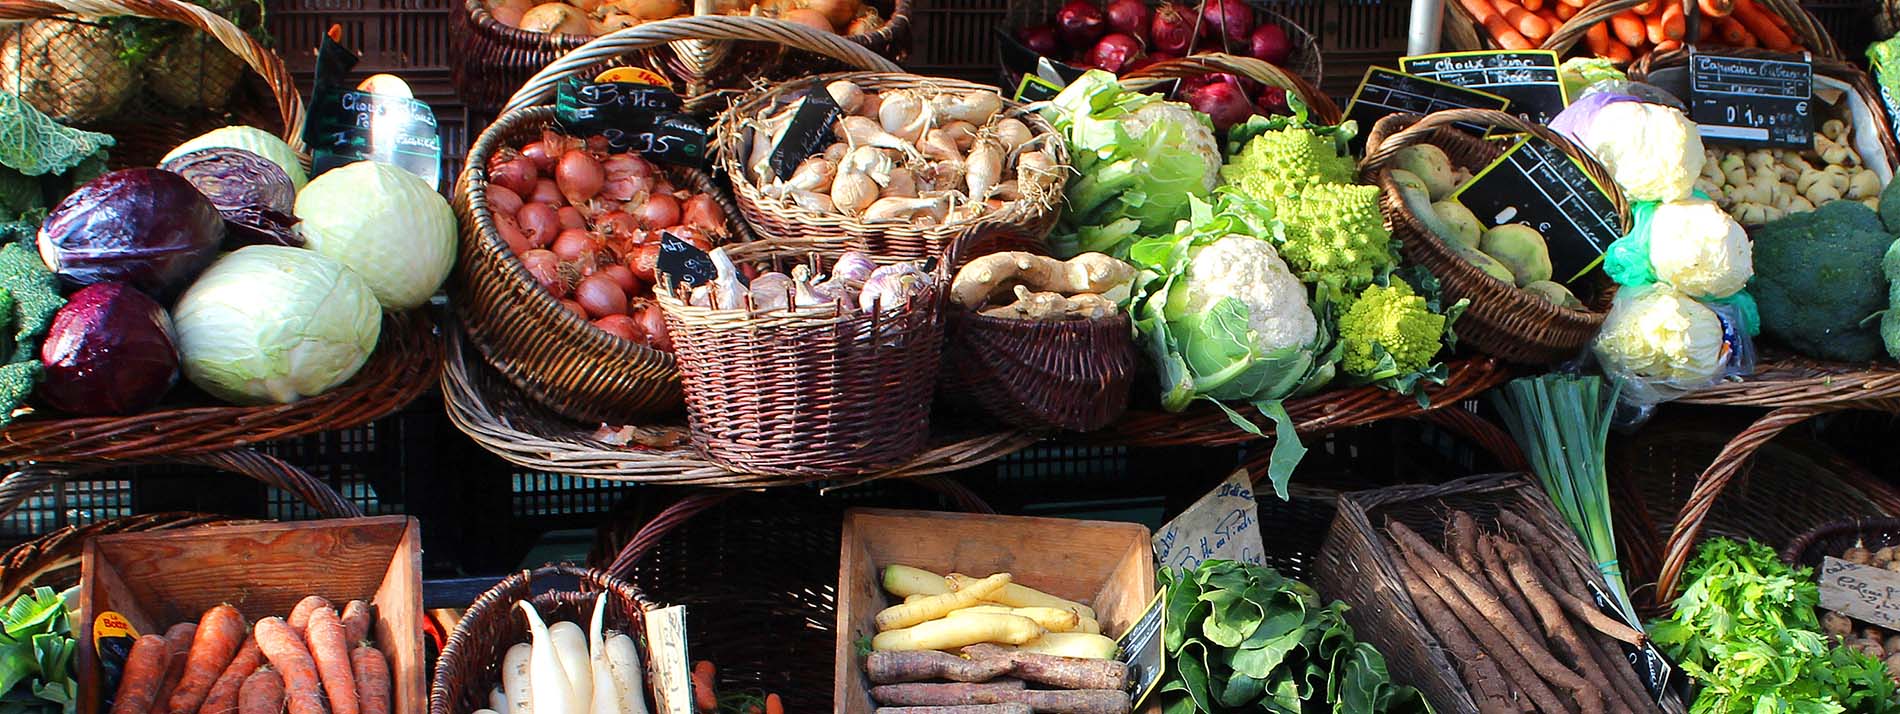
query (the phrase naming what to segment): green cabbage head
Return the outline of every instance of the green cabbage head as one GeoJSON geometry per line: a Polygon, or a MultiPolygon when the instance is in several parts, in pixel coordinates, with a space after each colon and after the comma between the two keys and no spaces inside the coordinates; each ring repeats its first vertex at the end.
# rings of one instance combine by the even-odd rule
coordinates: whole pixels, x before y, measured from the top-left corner
{"type": "Polygon", "coordinates": [[[440,287],[453,266],[457,244],[455,215],[446,200],[422,179],[398,167],[380,162],[360,161],[327,172],[313,180],[297,196],[294,210],[309,248],[343,263],[364,278],[386,311],[398,312],[421,306],[440,287]]]}

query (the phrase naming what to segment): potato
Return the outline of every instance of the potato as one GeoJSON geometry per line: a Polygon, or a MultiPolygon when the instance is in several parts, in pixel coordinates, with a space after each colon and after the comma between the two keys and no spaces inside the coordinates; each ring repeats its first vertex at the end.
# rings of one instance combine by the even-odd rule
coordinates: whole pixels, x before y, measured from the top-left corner
{"type": "Polygon", "coordinates": [[[1509,224],[1491,228],[1481,236],[1479,249],[1505,266],[1515,278],[1514,284],[1521,287],[1533,282],[1551,280],[1553,271],[1547,245],[1543,236],[1534,229],[1520,224],[1509,224]]]}
{"type": "Polygon", "coordinates": [[[1570,309],[1582,309],[1583,305],[1577,297],[1561,284],[1549,281],[1533,281],[1523,286],[1524,290],[1548,301],[1554,305],[1570,309]]]}
{"type": "Polygon", "coordinates": [[[1030,642],[1043,635],[1043,629],[1030,619],[1014,615],[984,613],[927,621],[908,628],[885,631],[873,637],[871,646],[876,651],[950,650],[974,644],[991,643],[1018,645],[1030,642]]]}
{"type": "Polygon", "coordinates": [[[1483,229],[1482,225],[1471,211],[1455,200],[1441,200],[1431,205],[1432,210],[1441,224],[1445,226],[1448,232],[1442,233],[1438,236],[1448,243],[1465,248],[1478,249],[1483,229]]]}
{"type": "Polygon", "coordinates": [[[1481,271],[1509,285],[1515,285],[1515,277],[1507,267],[1490,256],[1475,249],[1456,246],[1452,246],[1452,252],[1481,271]]]}
{"type": "Polygon", "coordinates": [[[1402,148],[1396,156],[1396,162],[1398,167],[1415,175],[1424,182],[1433,200],[1441,200],[1457,187],[1458,183],[1449,158],[1442,149],[1429,143],[1402,148]]]}

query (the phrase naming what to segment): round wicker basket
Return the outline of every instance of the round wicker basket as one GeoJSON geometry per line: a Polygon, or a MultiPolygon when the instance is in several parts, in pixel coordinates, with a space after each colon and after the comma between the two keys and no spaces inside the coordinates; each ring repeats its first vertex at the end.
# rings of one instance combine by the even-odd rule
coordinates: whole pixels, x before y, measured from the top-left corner
{"type": "Polygon", "coordinates": [[[1404,147],[1429,143],[1443,149],[1455,165],[1476,172],[1504,153],[1503,145],[1482,140],[1452,126],[1457,123],[1470,123],[1528,133],[1553,145],[1572,158],[1605,190],[1618,209],[1623,227],[1630,225],[1628,204],[1601,164],[1559,134],[1506,113],[1488,110],[1463,109],[1437,112],[1422,118],[1412,115],[1394,115],[1381,119],[1368,136],[1366,157],[1360,164],[1360,174],[1382,186],[1381,209],[1406,261],[1423,266],[1442,281],[1446,300],[1470,299],[1471,305],[1457,323],[1460,340],[1487,354],[1519,364],[1548,364],[1573,357],[1593,339],[1603,322],[1604,312],[1565,309],[1488,275],[1457,255],[1452,248],[1406,208],[1388,167],[1404,147]]]}
{"type": "Polygon", "coordinates": [[[512,574],[476,598],[463,614],[436,661],[429,699],[429,714],[463,714],[488,707],[490,690],[501,683],[500,667],[505,652],[515,644],[529,642],[529,626],[517,603],[528,600],[547,624],[562,621],[590,623],[598,595],[606,592],[604,624],[611,630],[626,633],[635,640],[642,657],[646,657],[644,618],[645,602],[637,588],[601,570],[564,565],[551,565],[512,574]],[[548,589],[573,587],[578,580],[578,589],[548,589]]]}
{"type": "Polygon", "coordinates": [[[78,476],[120,466],[135,465],[139,463],[165,463],[214,468],[251,478],[264,484],[294,494],[324,517],[359,517],[364,514],[356,504],[344,498],[325,483],[279,458],[250,449],[231,449],[212,453],[179,455],[161,458],[104,463],[67,464],[45,463],[22,466],[0,479],[0,516],[14,512],[36,493],[47,487],[78,476]]]}
{"type": "Polygon", "coordinates": [[[1797,537],[1780,551],[1781,560],[1794,566],[1812,568],[1818,572],[1826,557],[1840,557],[1848,548],[1859,547],[1875,550],[1900,544],[1900,518],[1873,517],[1837,520],[1817,527],[1797,537]]]}
{"type": "Polygon", "coordinates": [[[256,521],[202,513],[172,512],[129,516],[82,525],[67,526],[20,543],[0,554],[0,603],[10,603],[19,596],[41,586],[62,590],[77,585],[85,542],[98,536],[132,532],[143,532],[252,523],[256,521]]]}

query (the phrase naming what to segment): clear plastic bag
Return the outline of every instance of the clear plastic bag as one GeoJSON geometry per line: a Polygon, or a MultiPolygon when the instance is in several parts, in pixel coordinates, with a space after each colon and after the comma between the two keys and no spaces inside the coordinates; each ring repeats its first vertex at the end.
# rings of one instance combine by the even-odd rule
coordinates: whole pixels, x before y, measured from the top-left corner
{"type": "MultiPolygon", "coordinates": [[[[1603,268],[1615,283],[1625,287],[1640,287],[1660,282],[1650,259],[1651,218],[1660,202],[1638,202],[1631,205],[1632,229],[1628,234],[1612,243],[1605,252],[1603,268]]],[[[1732,295],[1717,299],[1697,298],[1707,306],[1728,306],[1741,330],[1749,337],[1760,335],[1760,320],[1755,300],[1745,289],[1732,295]]],[[[1698,190],[1693,196],[1704,200],[1708,197],[1698,190]]]]}
{"type": "Polygon", "coordinates": [[[1617,426],[1630,427],[1648,419],[1655,406],[1726,380],[1752,374],[1756,363],[1754,344],[1743,323],[1754,306],[1752,300],[1703,303],[1682,295],[1666,284],[1654,283],[1620,289],[1593,352],[1602,374],[1620,384],[1617,426]],[[1714,317],[1714,335],[1704,333],[1703,314],[1696,311],[1705,310],[1714,317]]]}

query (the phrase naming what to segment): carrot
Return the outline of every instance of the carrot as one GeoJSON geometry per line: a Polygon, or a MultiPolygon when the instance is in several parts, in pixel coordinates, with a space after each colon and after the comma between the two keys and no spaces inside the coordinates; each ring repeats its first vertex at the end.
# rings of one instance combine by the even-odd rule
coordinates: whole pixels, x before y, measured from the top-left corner
{"type": "Polygon", "coordinates": [[[266,667],[257,670],[245,679],[238,696],[238,714],[279,714],[284,710],[286,695],[285,681],[280,674],[266,667]]]}
{"type": "Polygon", "coordinates": [[[766,696],[765,701],[765,714],[785,714],[784,706],[779,696],[775,693],[771,693],[766,696]]]}
{"type": "Polygon", "coordinates": [[[1702,21],[1698,23],[1697,36],[1696,41],[1700,43],[1705,43],[1710,41],[1714,37],[1720,18],[1704,17],[1702,21]]]}
{"type": "Polygon", "coordinates": [[[360,714],[358,706],[346,632],[335,610],[329,607],[321,607],[312,611],[306,626],[306,639],[331,707],[333,714],[360,714]]]}
{"type": "Polygon", "coordinates": [[[389,714],[391,702],[391,677],[387,660],[383,653],[375,648],[363,645],[352,650],[350,658],[358,697],[361,714],[389,714]]]}
{"type": "Polygon", "coordinates": [[[1557,10],[1553,8],[1548,7],[1534,11],[1534,14],[1546,22],[1553,33],[1563,25],[1564,18],[1560,17],[1557,10]]]}
{"type": "Polygon", "coordinates": [[[242,614],[230,604],[221,604],[206,611],[199,622],[187,657],[182,676],[167,705],[171,714],[195,714],[224,669],[229,666],[245,639],[246,628],[242,614]]]}
{"type": "Polygon", "coordinates": [[[1680,42],[1686,35],[1686,19],[1680,5],[1670,4],[1661,15],[1661,25],[1666,39],[1680,42]]]}
{"type": "Polygon", "coordinates": [[[1587,29],[1585,35],[1585,43],[1588,50],[1591,54],[1600,57],[1604,57],[1608,55],[1611,42],[1610,33],[1607,23],[1596,23],[1587,29]]]}
{"type": "Polygon", "coordinates": [[[714,687],[715,667],[710,661],[702,660],[695,664],[691,676],[693,693],[696,707],[699,711],[708,712],[715,711],[717,707],[717,699],[714,687]]]}
{"type": "Polygon", "coordinates": [[[1489,0],[1459,0],[1462,6],[1475,17],[1499,46],[1505,49],[1519,50],[1532,48],[1534,44],[1510,26],[1503,15],[1499,14],[1489,0]]]}
{"type": "Polygon", "coordinates": [[[1683,43],[1678,40],[1671,39],[1657,44],[1653,51],[1657,53],[1663,53],[1678,50],[1683,47],[1683,43]]]}
{"type": "Polygon", "coordinates": [[[263,656],[254,637],[247,637],[229,665],[224,670],[210,689],[200,709],[200,714],[234,714],[238,708],[240,688],[244,682],[263,662],[263,656]]]}
{"type": "Polygon", "coordinates": [[[164,637],[157,635],[146,635],[137,639],[127,657],[110,714],[142,714],[152,707],[169,666],[171,651],[169,644],[164,637]]]}
{"type": "Polygon", "coordinates": [[[342,611],[341,620],[344,626],[347,642],[353,645],[366,642],[372,622],[372,616],[370,606],[367,602],[360,600],[351,600],[342,611]]]}
{"type": "Polygon", "coordinates": [[[1731,46],[1743,46],[1753,37],[1734,17],[1716,18],[1713,22],[1717,27],[1717,35],[1722,43],[1731,46]]]}
{"type": "Polygon", "coordinates": [[[301,635],[306,627],[309,616],[315,609],[333,606],[327,599],[312,594],[299,601],[292,609],[287,621],[290,626],[301,635]]]}
{"type": "Polygon", "coordinates": [[[1496,11],[1504,16],[1507,22],[1526,38],[1534,42],[1539,41],[1549,36],[1551,29],[1550,24],[1541,17],[1531,12],[1514,0],[1491,0],[1496,11]]]}
{"type": "Polygon", "coordinates": [[[1560,4],[1568,6],[1574,9],[1582,9],[1595,0],[1559,0],[1560,4]]]}
{"type": "Polygon", "coordinates": [[[1665,31],[1661,12],[1643,16],[1645,34],[1644,39],[1651,44],[1659,43],[1668,38],[1665,31]]]}
{"type": "Polygon", "coordinates": [[[325,701],[323,687],[316,669],[315,661],[294,629],[283,620],[275,617],[268,617],[258,621],[254,627],[254,633],[261,650],[272,666],[282,676],[285,687],[285,695],[290,714],[328,714],[329,709],[325,701]]]}
{"type": "Polygon", "coordinates": [[[1545,0],[1519,0],[1523,8],[1528,11],[1537,12],[1545,7],[1545,0]]]}
{"type": "Polygon", "coordinates": [[[1752,0],[1734,0],[1734,9],[1731,16],[1736,20],[1760,41],[1762,46],[1772,50],[1789,51],[1793,45],[1788,33],[1782,30],[1771,18],[1772,13],[1762,9],[1752,0]]]}
{"type": "Polygon", "coordinates": [[[1632,47],[1643,43],[1646,39],[1644,24],[1642,18],[1632,11],[1625,11],[1610,18],[1609,23],[1617,41],[1632,47]]]}
{"type": "Polygon", "coordinates": [[[1702,16],[1706,18],[1716,18],[1725,17],[1731,14],[1734,8],[1733,0],[1698,0],[1698,8],[1702,16]]]}
{"type": "Polygon", "coordinates": [[[1626,64],[1634,60],[1633,50],[1628,45],[1618,42],[1609,42],[1608,51],[1604,56],[1616,64],[1626,64]]]}
{"type": "Polygon", "coordinates": [[[165,637],[171,654],[165,676],[157,695],[149,710],[150,714],[166,714],[169,710],[169,701],[178,684],[182,679],[197,628],[197,623],[185,622],[174,625],[166,631],[165,637]]]}
{"type": "Polygon", "coordinates": [[[1579,8],[1560,2],[1552,6],[1551,10],[1556,18],[1560,21],[1566,21],[1572,18],[1578,11],[1579,8]]]}

